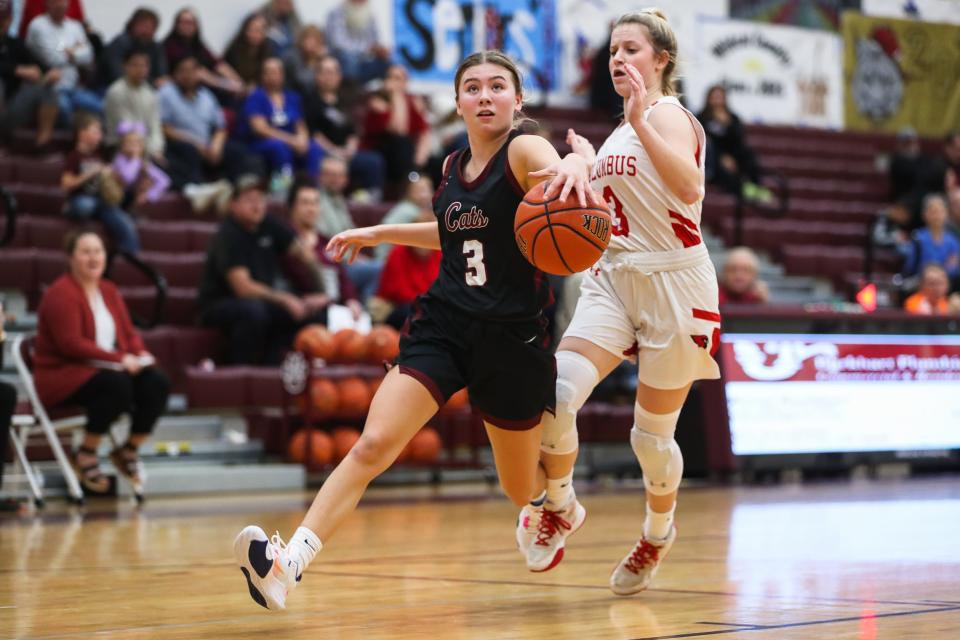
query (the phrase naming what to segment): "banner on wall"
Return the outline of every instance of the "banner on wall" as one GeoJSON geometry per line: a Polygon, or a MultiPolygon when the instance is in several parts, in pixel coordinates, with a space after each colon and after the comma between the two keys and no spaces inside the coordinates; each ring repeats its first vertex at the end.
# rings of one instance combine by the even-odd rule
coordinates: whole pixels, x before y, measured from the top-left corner
{"type": "Polygon", "coordinates": [[[726,87],[730,107],[746,122],[829,128],[841,128],[843,124],[842,39],[836,34],[799,28],[706,18],[698,21],[694,43],[693,61],[684,80],[686,98],[694,111],[700,111],[708,88],[718,83],[726,87]]]}
{"type": "Polygon", "coordinates": [[[730,0],[730,18],[837,31],[840,27],[840,15],[845,10],[860,10],[861,0],[767,0],[763,2],[752,0],[730,0]]]}
{"type": "Polygon", "coordinates": [[[909,124],[923,136],[942,136],[960,125],[960,27],[946,24],[928,23],[847,13],[843,15],[844,59],[844,72],[846,83],[845,116],[848,127],[853,130],[894,133],[909,124]]]}
{"type": "Polygon", "coordinates": [[[413,81],[449,83],[453,81],[457,67],[464,57],[479,49],[501,49],[517,61],[524,73],[527,88],[550,90],[557,85],[557,46],[555,4],[554,0],[407,0],[395,0],[394,43],[396,55],[409,70],[413,81]]]}

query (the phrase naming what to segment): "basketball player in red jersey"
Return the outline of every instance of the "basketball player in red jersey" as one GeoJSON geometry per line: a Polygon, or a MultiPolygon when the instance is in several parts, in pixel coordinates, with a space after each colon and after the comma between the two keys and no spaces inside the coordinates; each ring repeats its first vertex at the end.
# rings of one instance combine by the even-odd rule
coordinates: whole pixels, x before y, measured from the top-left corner
{"type": "Polygon", "coordinates": [[[433,203],[437,221],[355,229],[336,235],[327,246],[338,259],[353,259],[361,248],[385,242],[442,250],[441,272],[428,293],[420,298],[408,334],[402,337],[400,355],[375,395],[360,440],[327,479],[288,545],[277,535],[270,539],[259,526],[247,526],[237,537],[233,549],[253,601],[271,610],[284,608],[288,591],[296,586],[314,556],[356,506],[369,483],[391,465],[411,438],[457,390],[467,387],[471,403],[483,417],[503,490],[516,505],[524,505],[545,486],[538,462],[544,412],[554,410],[555,366],[542,312],[550,296],[546,279],[521,255],[513,235],[514,214],[525,192],[548,177],[539,171],[550,166],[556,188],[566,194],[575,189],[581,203],[600,204],[589,184],[589,164],[576,152],[561,160],[551,144],[539,136],[520,134],[513,125],[522,105],[522,82],[516,65],[500,52],[480,52],[465,59],[455,75],[457,107],[466,124],[470,146],[449,156],[433,203]]]}
{"type": "Polygon", "coordinates": [[[556,353],[557,369],[556,416],[545,416],[541,460],[548,480],[544,503],[536,500],[522,509],[516,537],[532,571],[545,571],[561,560],[565,539],[581,525],[586,514],[573,493],[571,477],[578,446],[575,416],[596,385],[626,358],[636,358],[639,366],[634,424],[629,439],[643,472],[646,494],[646,517],[641,538],[613,572],[609,585],[616,594],[629,595],[646,589],[677,536],[673,518],[684,459],[674,438],[677,419],[693,380],[720,377],[713,356],[719,343],[718,280],[699,231],[703,196],[705,137],[699,122],[676,100],[673,80],[677,54],[676,36],[659,8],[621,15],[612,32],[609,68],[616,91],[624,98],[624,119],[595,154],[591,144],[571,130],[567,142],[592,165],[592,185],[608,203],[614,221],[609,250],[585,276],[576,311],[556,353]]]}

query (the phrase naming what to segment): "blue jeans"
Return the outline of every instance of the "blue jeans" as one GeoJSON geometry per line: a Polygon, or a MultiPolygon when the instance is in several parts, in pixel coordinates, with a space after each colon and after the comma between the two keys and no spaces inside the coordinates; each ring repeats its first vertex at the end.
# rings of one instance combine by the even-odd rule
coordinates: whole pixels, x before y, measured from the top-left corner
{"type": "Polygon", "coordinates": [[[382,60],[378,58],[370,58],[357,56],[341,50],[334,50],[333,54],[339,60],[344,78],[351,80],[360,85],[374,79],[383,79],[391,63],[389,60],[382,60]]]}
{"type": "Polygon", "coordinates": [[[106,204],[102,199],[96,196],[83,194],[74,196],[69,199],[66,216],[75,221],[99,220],[106,228],[112,242],[116,248],[134,254],[140,253],[140,243],[136,227],[130,215],[118,207],[106,204]]]}
{"type": "Polygon", "coordinates": [[[62,89],[57,91],[57,98],[59,109],[59,115],[60,121],[68,126],[72,126],[73,122],[73,116],[75,111],[87,111],[101,116],[103,112],[103,99],[97,94],[84,88],[74,88],[72,89],[62,89]]]}
{"type": "Polygon", "coordinates": [[[380,280],[384,264],[382,260],[368,259],[361,259],[351,264],[344,264],[347,275],[356,287],[363,304],[371,296],[376,294],[379,288],[380,280]]]}
{"type": "Polygon", "coordinates": [[[382,191],[385,179],[385,162],[381,154],[375,151],[358,151],[351,159],[349,167],[351,184],[357,187],[365,189],[376,189],[382,191]]]}
{"type": "Polygon", "coordinates": [[[322,148],[311,139],[306,155],[297,156],[292,148],[284,142],[274,139],[261,139],[251,143],[250,148],[262,156],[268,164],[270,172],[274,173],[286,168],[292,169],[295,167],[306,171],[312,180],[316,180],[319,175],[320,164],[324,154],[322,148]]]}

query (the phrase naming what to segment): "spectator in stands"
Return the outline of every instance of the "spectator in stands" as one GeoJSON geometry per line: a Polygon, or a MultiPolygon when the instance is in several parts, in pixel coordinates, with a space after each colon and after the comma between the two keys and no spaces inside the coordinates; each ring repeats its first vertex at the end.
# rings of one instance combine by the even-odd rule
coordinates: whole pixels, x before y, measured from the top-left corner
{"type": "Polygon", "coordinates": [[[342,65],[344,75],[351,83],[362,85],[370,80],[383,77],[387,70],[390,62],[390,52],[380,41],[376,21],[367,0],[344,0],[339,6],[331,11],[327,19],[327,43],[342,65]]]}
{"type": "Polygon", "coordinates": [[[304,170],[314,181],[318,178],[323,151],[317,143],[310,138],[305,122],[302,101],[299,94],[284,88],[284,68],[280,58],[269,58],[264,62],[261,85],[248,96],[242,111],[240,127],[241,135],[246,139],[251,150],[263,157],[272,175],[271,191],[286,191],[291,186],[294,169],[304,170]]]}
{"type": "Polygon", "coordinates": [[[278,364],[284,351],[289,348],[296,330],[305,324],[321,321],[327,302],[321,295],[300,297],[278,287],[281,256],[290,255],[312,268],[316,263],[313,254],[302,246],[287,225],[268,214],[264,186],[257,175],[248,174],[238,177],[230,207],[230,213],[220,226],[208,249],[204,271],[199,290],[198,303],[201,324],[218,328],[226,334],[229,340],[230,361],[235,364],[278,364]]]}
{"type": "MultiPolygon", "coordinates": [[[[402,327],[411,313],[412,305],[415,299],[426,292],[438,275],[442,256],[440,251],[406,246],[394,246],[390,251],[385,263],[376,295],[368,303],[372,315],[377,321],[384,322],[398,329],[402,327]]],[[[412,222],[433,222],[435,218],[432,210],[422,211],[412,222]]]]}
{"type": "Polygon", "coordinates": [[[920,183],[923,173],[927,170],[925,157],[921,153],[920,142],[916,131],[911,127],[904,127],[896,136],[896,148],[891,158],[888,172],[890,184],[891,200],[897,202],[914,193],[920,183]]]}
{"type": "Polygon", "coordinates": [[[87,111],[99,114],[102,110],[102,101],[98,95],[81,85],[81,71],[89,67],[94,61],[94,52],[82,24],[65,16],[69,0],[47,0],[47,13],[32,20],[27,32],[26,46],[45,69],[58,69],[59,77],[56,83],[60,121],[70,124],[75,111],[87,111]]]}
{"type": "Polygon", "coordinates": [[[265,19],[260,13],[252,13],[245,18],[238,32],[228,46],[224,58],[227,63],[235,70],[244,84],[246,93],[253,91],[260,80],[260,71],[265,61],[274,55],[272,43],[266,37],[267,24],[265,19]]]}
{"type": "Polygon", "coordinates": [[[134,329],[126,306],[116,286],[103,278],[106,256],[103,240],[93,231],[81,230],[69,233],[65,247],[69,260],[69,272],[57,279],[44,294],[38,310],[38,328],[34,361],[34,377],[38,395],[46,406],[83,406],[87,417],[83,440],[74,460],[85,492],[103,493],[109,489],[108,479],[100,472],[96,450],[102,437],[121,414],[128,413],[131,419],[131,432],[127,442],[110,455],[117,471],[137,482],[141,473],[138,452],[166,408],[169,391],[169,381],[154,365],[155,359],[146,349],[139,333],[134,329]]]}
{"type": "Polygon", "coordinates": [[[322,31],[316,26],[311,24],[306,26],[300,31],[296,41],[296,46],[289,49],[283,56],[287,81],[290,87],[305,96],[313,91],[316,86],[316,77],[319,72],[321,63],[329,54],[322,31]]]}
{"type": "Polygon", "coordinates": [[[707,181],[712,184],[717,184],[733,195],[741,195],[748,200],[767,203],[773,200],[773,193],[760,185],[760,168],[753,152],[746,143],[743,126],[738,116],[729,109],[725,88],[717,84],[708,90],[704,107],[698,116],[707,136],[707,155],[705,167],[707,181]]]}
{"type": "Polygon", "coordinates": [[[296,9],[294,0],[270,0],[258,10],[265,17],[267,24],[267,37],[274,46],[274,56],[283,57],[293,48],[301,29],[302,24],[296,9]]]}
{"type": "Polygon", "coordinates": [[[145,203],[157,201],[170,185],[170,178],[146,156],[145,139],[146,130],[142,123],[135,121],[121,121],[118,130],[120,137],[120,144],[112,164],[112,170],[125,191],[123,206],[128,210],[133,210],[145,203]]]}
{"type": "Polygon", "coordinates": [[[944,142],[944,151],[942,159],[944,178],[943,182],[949,208],[952,225],[960,229],[960,131],[954,131],[946,136],[944,142]]]}
{"type": "MultiPolygon", "coordinates": [[[[13,385],[0,381],[0,487],[2,487],[3,467],[7,457],[9,437],[12,426],[12,418],[16,407],[17,397],[17,391],[13,385]]],[[[2,300],[0,300],[0,368],[3,364],[3,345],[5,338],[4,325],[6,321],[2,300]]],[[[19,508],[19,501],[11,499],[0,500],[0,512],[15,511],[19,508]]]]}
{"type": "MultiPolygon", "coordinates": [[[[413,222],[427,213],[433,214],[433,199],[434,191],[433,182],[430,177],[424,174],[409,183],[403,200],[394,205],[383,218],[380,224],[405,224],[413,222]]],[[[380,259],[386,259],[394,245],[383,243],[375,248],[374,253],[380,259]]]]}
{"type": "Polygon", "coordinates": [[[432,140],[423,101],[407,92],[408,73],[402,65],[390,65],[385,77],[383,88],[369,98],[363,130],[362,149],[379,151],[386,161],[386,177],[390,187],[400,191],[412,172],[423,172],[429,158],[432,140]]]}
{"type": "Polygon", "coordinates": [[[125,51],[124,75],[110,86],[105,96],[105,125],[106,131],[105,144],[110,147],[116,147],[119,142],[119,125],[123,121],[140,122],[146,131],[146,149],[149,156],[159,161],[164,160],[165,140],[162,129],[158,95],[156,90],[148,81],[150,66],[150,56],[146,50],[134,47],[125,51]]]}
{"type": "Polygon", "coordinates": [[[719,304],[757,304],[766,303],[769,299],[769,289],[766,283],[758,278],[759,270],[759,262],[755,253],[747,247],[736,247],[729,252],[720,278],[719,297],[719,304]]]}
{"type": "MultiPolygon", "coordinates": [[[[20,18],[20,22],[18,34],[21,39],[26,38],[30,24],[34,18],[44,14],[47,9],[48,0],[24,0],[20,18]]],[[[85,25],[86,19],[81,0],[68,0],[66,13],[66,17],[85,25]]]]}
{"type": "Polygon", "coordinates": [[[616,91],[613,84],[609,80],[610,41],[612,40],[609,32],[606,40],[597,50],[592,61],[590,72],[590,88],[589,93],[590,107],[614,116],[619,116],[623,111],[623,99],[616,91]]]}
{"type": "Polygon", "coordinates": [[[244,90],[244,84],[237,72],[225,61],[215,56],[203,42],[198,15],[191,8],[183,8],[175,14],[173,26],[163,42],[165,56],[168,70],[172,73],[177,63],[181,60],[188,57],[195,59],[200,66],[198,71],[200,82],[210,88],[234,95],[240,95],[244,90]]]}
{"type": "Polygon", "coordinates": [[[104,161],[100,148],[103,135],[100,121],[90,114],[78,114],[75,127],[76,139],[75,149],[66,156],[64,172],[61,179],[61,187],[67,194],[66,216],[76,221],[99,220],[106,228],[115,247],[133,254],[139,253],[140,243],[136,228],[130,215],[119,207],[124,194],[109,167],[104,161]]]}
{"type": "Polygon", "coordinates": [[[45,71],[20,39],[9,34],[12,17],[12,0],[0,0],[0,137],[8,138],[13,130],[36,120],[37,128],[35,143],[40,150],[50,142],[56,121],[58,111],[55,87],[60,78],[60,71],[54,68],[45,71]]]}
{"type": "Polygon", "coordinates": [[[897,248],[904,257],[903,275],[910,276],[918,274],[929,264],[936,264],[944,268],[951,279],[960,277],[960,239],[946,228],[948,215],[946,198],[939,194],[929,194],[923,200],[923,215],[925,227],[917,230],[912,234],[911,239],[900,244],[897,248]]]}
{"type": "Polygon", "coordinates": [[[359,140],[350,106],[343,101],[341,89],[342,76],[339,63],[335,57],[327,55],[322,58],[316,73],[316,85],[306,96],[306,122],[315,142],[329,155],[337,156],[349,164],[350,183],[356,187],[366,190],[374,200],[380,198],[384,184],[384,159],[378,151],[359,150],[359,140]]]}
{"type": "Polygon", "coordinates": [[[348,276],[343,264],[332,260],[325,250],[329,238],[323,237],[316,232],[317,223],[322,213],[320,206],[320,196],[318,188],[312,183],[298,180],[291,189],[288,198],[290,222],[301,245],[315,254],[321,282],[316,282],[315,275],[305,268],[302,262],[287,259],[286,271],[298,290],[303,293],[319,293],[325,296],[329,302],[348,306],[353,312],[355,317],[359,317],[363,309],[358,297],[356,289],[348,276]]]}
{"type": "Polygon", "coordinates": [[[882,210],[878,215],[873,227],[872,234],[874,244],[879,247],[894,248],[898,245],[908,240],[912,221],[912,216],[909,196],[904,196],[898,201],[882,210]]]}
{"type": "Polygon", "coordinates": [[[129,52],[136,50],[144,52],[148,56],[150,82],[158,86],[167,80],[167,68],[166,57],[163,47],[155,38],[159,22],[159,16],[151,9],[141,7],[136,9],[127,22],[123,32],[114,38],[107,46],[100,57],[100,82],[103,87],[109,87],[120,78],[125,75],[129,52]]]}
{"type": "Polygon", "coordinates": [[[161,88],[158,94],[163,131],[166,137],[166,154],[167,166],[174,186],[192,200],[196,211],[203,211],[211,204],[210,199],[225,193],[229,199],[229,185],[221,183],[214,188],[197,189],[198,185],[213,184],[225,176],[230,181],[246,171],[258,172],[261,166],[247,153],[245,145],[240,142],[228,139],[224,114],[212,92],[201,84],[201,68],[197,60],[189,55],[176,61],[172,68],[172,81],[161,88]]]}
{"type": "Polygon", "coordinates": [[[948,299],[949,283],[947,272],[938,264],[929,264],[924,267],[921,276],[919,290],[907,298],[904,304],[904,309],[909,313],[919,315],[926,315],[956,313],[960,312],[960,306],[957,294],[948,299]]]}

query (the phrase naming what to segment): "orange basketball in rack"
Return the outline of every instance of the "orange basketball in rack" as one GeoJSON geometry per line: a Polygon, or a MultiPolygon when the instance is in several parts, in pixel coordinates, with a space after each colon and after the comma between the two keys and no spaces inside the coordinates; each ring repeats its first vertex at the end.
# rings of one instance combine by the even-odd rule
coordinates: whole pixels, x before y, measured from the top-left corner
{"type": "Polygon", "coordinates": [[[334,454],[333,455],[334,459],[339,462],[346,456],[360,438],[360,432],[356,429],[345,427],[334,429],[332,436],[334,454]]]}
{"type": "Polygon", "coordinates": [[[334,453],[334,445],[332,439],[325,432],[312,428],[306,428],[298,430],[288,443],[288,455],[291,460],[302,464],[308,461],[311,466],[322,466],[328,464],[332,461],[334,453]]]}
{"type": "Polygon", "coordinates": [[[326,360],[330,360],[334,354],[334,344],[333,335],[328,331],[324,325],[314,324],[303,328],[297,333],[294,344],[294,349],[310,357],[326,360]]]}
{"type": "Polygon", "coordinates": [[[311,417],[316,420],[324,420],[334,416],[337,412],[339,407],[339,390],[336,384],[330,380],[323,378],[317,378],[311,381],[309,390],[311,413],[311,417]]]}
{"type": "Polygon", "coordinates": [[[414,462],[424,464],[429,464],[434,462],[439,458],[442,448],[442,442],[437,431],[429,427],[425,427],[418,432],[411,441],[410,446],[410,459],[414,462]]]}
{"type": "Polygon", "coordinates": [[[345,419],[358,419],[365,416],[370,406],[371,398],[369,385],[363,379],[356,377],[350,377],[339,381],[338,385],[339,395],[339,408],[337,412],[338,417],[345,419]]]}
{"type": "Polygon", "coordinates": [[[452,395],[442,409],[446,411],[461,411],[469,406],[469,397],[467,389],[463,388],[452,395]]]}
{"type": "Polygon", "coordinates": [[[524,257],[541,271],[558,275],[568,275],[585,270],[597,261],[609,245],[611,233],[611,217],[605,205],[581,207],[573,190],[563,202],[556,197],[548,201],[543,197],[550,180],[537,185],[526,193],[516,212],[514,228],[517,245],[524,257]]]}
{"type": "Polygon", "coordinates": [[[332,336],[335,346],[334,361],[341,363],[355,363],[364,361],[367,355],[368,349],[368,344],[366,336],[353,329],[342,329],[332,336]]]}
{"type": "Polygon", "coordinates": [[[384,361],[393,362],[399,354],[399,345],[400,337],[399,332],[389,326],[379,326],[373,328],[367,338],[368,344],[368,360],[373,363],[378,364],[384,361]]]}

